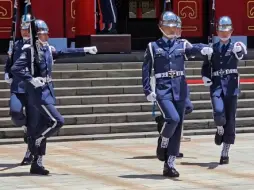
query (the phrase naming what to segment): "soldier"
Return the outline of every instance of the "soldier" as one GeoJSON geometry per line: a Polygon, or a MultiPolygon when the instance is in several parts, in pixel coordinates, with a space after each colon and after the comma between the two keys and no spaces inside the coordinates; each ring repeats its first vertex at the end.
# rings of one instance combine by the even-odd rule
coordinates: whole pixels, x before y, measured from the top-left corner
{"type": "MultiPolygon", "coordinates": [[[[24,130],[24,140],[26,144],[27,142],[27,128],[29,116],[28,115],[28,111],[30,108],[28,104],[25,92],[24,83],[24,82],[17,77],[11,75],[11,67],[15,61],[19,58],[22,51],[23,50],[21,50],[24,44],[26,44],[30,43],[29,40],[30,36],[29,25],[25,20],[25,16],[24,14],[21,19],[21,28],[20,26],[22,39],[19,40],[14,43],[14,46],[12,51],[14,51],[13,59],[11,62],[11,56],[12,52],[8,51],[8,56],[5,67],[5,81],[11,85],[10,89],[11,93],[10,102],[10,112],[11,118],[13,122],[16,127],[22,127],[24,130]],[[24,108],[25,108],[26,112],[26,114],[22,113],[24,108]]],[[[31,164],[33,158],[28,148],[27,149],[23,161],[22,160],[21,165],[26,165],[31,164]]],[[[29,13],[26,17],[27,19],[31,19],[29,13]]]]}
{"type": "Polygon", "coordinates": [[[103,34],[115,34],[117,33],[116,28],[117,12],[116,7],[115,0],[99,0],[102,14],[103,20],[103,28],[101,32],[103,34]]]}
{"type": "MultiPolygon", "coordinates": [[[[185,115],[190,114],[193,110],[193,105],[190,100],[190,95],[189,86],[187,86],[188,90],[187,88],[187,93],[188,95],[185,101],[185,115]]],[[[157,124],[157,129],[160,134],[161,132],[161,130],[165,121],[164,120],[163,116],[162,115],[155,117],[155,120],[157,124]]],[[[177,16],[176,38],[179,39],[181,36],[181,27],[182,25],[180,17],[177,16]]],[[[179,158],[182,158],[183,157],[183,153],[178,153],[180,154],[176,156],[179,158]]],[[[182,39],[183,42],[188,41],[183,39],[182,39]]],[[[188,59],[185,54],[185,59],[188,60],[188,59]]],[[[190,45],[192,45],[189,42],[187,43],[190,45]]],[[[159,142],[159,140],[157,141],[159,142]]],[[[158,144],[159,147],[159,143],[158,144]]]]}
{"type": "Polygon", "coordinates": [[[33,56],[35,52],[34,46],[28,45],[23,46],[23,50],[20,57],[14,64],[11,69],[13,75],[20,78],[25,81],[26,89],[28,96],[29,103],[33,104],[36,109],[40,112],[41,116],[37,126],[33,129],[29,135],[28,140],[29,148],[34,156],[30,171],[31,174],[49,175],[49,171],[44,168],[42,162],[42,158],[45,154],[46,144],[46,139],[51,136],[55,133],[62,127],[64,123],[64,119],[62,116],[54,106],[56,102],[52,80],[52,72],[53,56],[56,55],[60,56],[66,54],[69,56],[74,55],[83,55],[87,52],[90,53],[95,54],[97,51],[96,47],[86,48],[78,48],[74,49],[70,48],[62,51],[56,51],[52,53],[52,49],[48,43],[48,29],[47,25],[44,21],[40,20],[36,20],[35,23],[36,32],[38,36],[38,41],[36,42],[36,46],[38,53],[38,57],[36,57],[37,62],[33,62],[33,56]]]}
{"type": "Polygon", "coordinates": [[[167,11],[162,14],[159,24],[159,28],[164,36],[155,42],[150,42],[144,56],[144,62],[142,68],[142,75],[143,89],[148,101],[152,102],[156,101],[159,108],[165,120],[161,133],[161,137],[159,141],[160,146],[157,147],[157,157],[162,160],[167,159],[164,164],[163,176],[172,177],[179,177],[179,173],[175,170],[175,161],[176,157],[179,153],[181,134],[181,129],[184,116],[185,105],[185,101],[187,97],[187,86],[184,67],[184,53],[188,56],[192,54],[195,55],[197,54],[208,55],[212,53],[212,49],[203,45],[197,45],[190,48],[186,48],[186,42],[174,39],[176,35],[177,17],[173,12],[167,11]],[[153,81],[149,78],[154,75],[153,81]],[[151,81],[155,83],[154,85],[150,85],[151,81]],[[167,154],[165,156],[165,150],[167,150],[167,154]]]}
{"type": "Polygon", "coordinates": [[[231,144],[234,144],[235,138],[235,123],[237,104],[237,99],[240,92],[239,85],[239,76],[237,68],[238,62],[243,58],[244,54],[247,54],[246,46],[242,42],[238,42],[234,43],[230,38],[233,31],[233,27],[231,19],[227,16],[224,16],[219,19],[217,27],[217,33],[220,40],[212,46],[213,48],[213,53],[209,62],[208,57],[204,61],[201,74],[205,86],[210,86],[210,93],[213,110],[214,122],[217,127],[217,131],[215,135],[215,144],[219,145],[223,144],[220,161],[220,164],[229,164],[229,159],[228,153],[231,144]]]}

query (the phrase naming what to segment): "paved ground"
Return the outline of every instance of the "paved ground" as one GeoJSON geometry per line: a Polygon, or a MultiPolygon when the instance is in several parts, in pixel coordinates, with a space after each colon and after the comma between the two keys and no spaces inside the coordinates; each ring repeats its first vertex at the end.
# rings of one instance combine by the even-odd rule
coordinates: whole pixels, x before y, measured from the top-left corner
{"type": "Polygon", "coordinates": [[[161,190],[196,189],[205,190],[209,189],[213,190],[217,189],[226,190],[254,190],[254,153],[253,149],[254,139],[254,134],[238,134],[236,145],[232,148],[231,153],[230,165],[222,166],[217,165],[220,153],[220,148],[214,145],[212,136],[193,137],[191,142],[183,142],[182,149],[185,155],[185,159],[177,160],[177,167],[181,175],[179,179],[171,180],[161,176],[163,163],[154,158],[156,138],[111,140],[75,142],[57,143],[50,143],[48,147],[48,155],[45,160],[45,164],[51,171],[51,176],[45,177],[28,175],[29,166],[19,167],[17,164],[22,158],[25,147],[24,145],[4,145],[0,146],[0,190],[14,190],[18,189],[35,190],[113,190],[161,190]]]}

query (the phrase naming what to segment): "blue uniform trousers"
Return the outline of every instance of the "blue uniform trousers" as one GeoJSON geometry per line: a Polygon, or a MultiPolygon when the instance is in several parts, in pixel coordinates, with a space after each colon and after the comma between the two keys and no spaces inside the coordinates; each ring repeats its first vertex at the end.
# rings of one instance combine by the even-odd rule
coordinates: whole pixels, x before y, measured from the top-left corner
{"type": "Polygon", "coordinates": [[[169,99],[165,99],[161,100],[158,100],[157,103],[158,106],[163,115],[165,122],[162,129],[161,134],[164,137],[169,138],[169,141],[167,149],[167,153],[168,155],[177,156],[179,153],[181,137],[182,128],[182,124],[184,119],[185,105],[185,101],[173,101],[169,99]]]}
{"type": "Polygon", "coordinates": [[[116,12],[117,14],[115,0],[100,0],[101,12],[102,10],[103,18],[103,23],[109,24],[110,23],[116,23],[116,19],[117,17],[116,12]]]}
{"type": "Polygon", "coordinates": [[[27,120],[27,118],[23,111],[24,107],[26,107],[27,109],[28,104],[26,94],[24,93],[11,93],[10,102],[10,114],[12,121],[16,127],[19,127],[26,126],[27,120]]]}
{"type": "Polygon", "coordinates": [[[227,143],[228,144],[234,144],[235,138],[235,122],[237,105],[237,101],[238,97],[236,96],[224,96],[223,93],[219,96],[212,96],[211,99],[212,102],[214,119],[216,126],[223,126],[224,128],[223,142],[227,143]]]}
{"type": "Polygon", "coordinates": [[[27,136],[30,138],[28,142],[30,151],[33,155],[45,155],[46,151],[46,139],[42,141],[41,145],[39,147],[35,148],[34,145],[34,141],[38,135],[38,132],[41,127],[42,126],[46,126],[47,124],[44,118],[36,108],[34,105],[29,105],[27,112],[31,116],[28,121],[27,124],[28,127],[27,132],[27,136]]]}
{"type": "Polygon", "coordinates": [[[54,105],[50,104],[47,105],[35,104],[36,109],[39,111],[42,116],[41,115],[40,120],[42,120],[45,122],[40,122],[38,126],[36,134],[37,134],[37,138],[42,137],[40,136],[47,138],[53,135],[62,127],[64,123],[64,119],[62,116],[55,107],[54,105]]]}
{"type": "Polygon", "coordinates": [[[185,114],[189,114],[193,111],[194,107],[192,103],[191,102],[190,98],[186,98],[185,103],[185,114]]]}

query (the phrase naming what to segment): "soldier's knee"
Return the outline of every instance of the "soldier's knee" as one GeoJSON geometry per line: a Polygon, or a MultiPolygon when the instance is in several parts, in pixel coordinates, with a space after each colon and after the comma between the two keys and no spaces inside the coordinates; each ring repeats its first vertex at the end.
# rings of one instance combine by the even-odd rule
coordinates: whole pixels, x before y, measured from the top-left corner
{"type": "Polygon", "coordinates": [[[225,125],[226,121],[226,119],[224,113],[225,112],[214,112],[214,119],[216,126],[221,126],[225,125]]]}
{"type": "Polygon", "coordinates": [[[186,115],[192,113],[193,109],[193,106],[189,106],[185,108],[185,113],[186,115]]]}
{"type": "Polygon", "coordinates": [[[19,112],[10,112],[11,119],[13,123],[16,127],[21,127],[25,125],[26,125],[26,118],[24,114],[19,112]]]}
{"type": "Polygon", "coordinates": [[[175,115],[174,115],[170,117],[166,117],[165,120],[167,123],[171,124],[176,126],[180,121],[180,118],[178,114],[177,114],[175,115]]]}
{"type": "Polygon", "coordinates": [[[57,120],[57,127],[60,128],[64,125],[64,118],[63,117],[59,117],[57,120]]]}

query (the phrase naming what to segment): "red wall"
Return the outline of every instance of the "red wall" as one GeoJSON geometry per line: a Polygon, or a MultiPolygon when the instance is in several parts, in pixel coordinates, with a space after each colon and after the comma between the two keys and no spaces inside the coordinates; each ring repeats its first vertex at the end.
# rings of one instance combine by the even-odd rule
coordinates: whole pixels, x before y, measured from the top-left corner
{"type": "Polygon", "coordinates": [[[66,33],[66,37],[69,38],[75,38],[75,0],[65,0],[65,4],[66,10],[65,14],[66,20],[66,27],[65,29],[66,33]]]}
{"type": "Polygon", "coordinates": [[[243,20],[241,19],[238,20],[242,20],[243,24],[243,31],[246,36],[254,36],[254,1],[248,0],[242,0],[242,3],[244,7],[244,12],[243,16],[244,14],[243,20]]]}
{"type": "MultiPolygon", "coordinates": [[[[64,35],[64,20],[63,15],[64,17],[63,8],[63,0],[31,0],[33,12],[36,18],[39,19],[45,20],[48,25],[50,33],[50,37],[56,38],[59,37],[63,37],[64,35]]],[[[13,4],[14,0],[1,0],[0,3],[0,39],[6,39],[10,38],[11,27],[13,4]]],[[[17,30],[19,27],[17,23],[17,25],[17,30]]]]}
{"type": "MultiPolygon", "coordinates": [[[[188,37],[199,37],[203,36],[203,26],[202,28],[203,22],[203,13],[204,15],[203,8],[203,0],[194,0],[190,1],[178,0],[174,0],[174,13],[176,13],[180,18],[181,16],[182,24],[182,35],[188,37]]],[[[221,0],[223,1],[225,0],[221,0]]]]}
{"type": "Polygon", "coordinates": [[[10,38],[11,26],[12,14],[13,5],[12,0],[1,0],[0,3],[0,39],[3,39],[10,38]]]}
{"type": "Polygon", "coordinates": [[[64,35],[64,12],[63,0],[31,0],[32,3],[33,13],[37,19],[41,19],[45,21],[48,25],[50,34],[50,37],[55,38],[62,38],[64,35]]]}
{"type": "Polygon", "coordinates": [[[221,16],[227,16],[231,17],[233,23],[234,31],[233,35],[242,35],[244,34],[243,27],[244,23],[243,22],[244,19],[243,18],[245,14],[243,13],[245,12],[244,9],[245,7],[243,2],[246,0],[217,0],[216,3],[216,23],[221,16]],[[230,4],[230,9],[229,7],[230,4]]]}

